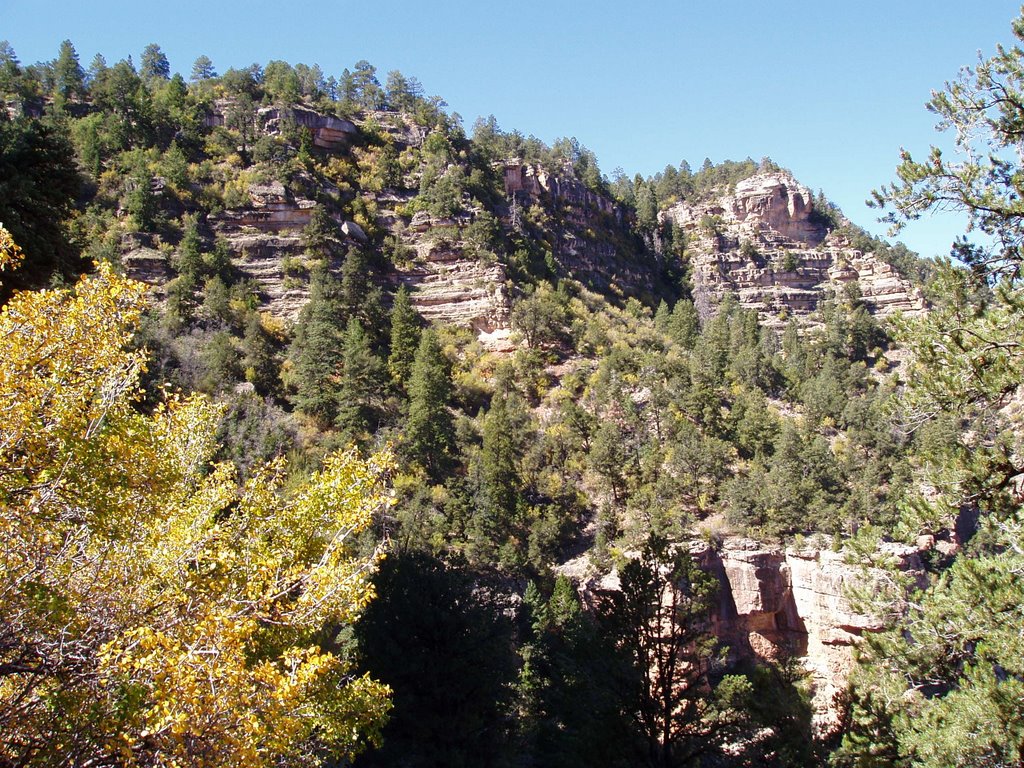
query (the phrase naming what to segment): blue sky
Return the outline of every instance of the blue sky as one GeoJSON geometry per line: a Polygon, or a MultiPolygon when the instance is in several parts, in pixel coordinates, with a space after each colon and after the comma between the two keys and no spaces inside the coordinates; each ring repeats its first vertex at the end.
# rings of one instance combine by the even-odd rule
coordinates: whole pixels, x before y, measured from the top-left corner
{"type": "MultiPolygon", "coordinates": [[[[245,3],[187,0],[155,4],[110,0],[63,2],[0,0],[0,37],[10,41],[23,64],[54,58],[62,39],[72,39],[84,66],[99,52],[111,63],[158,42],[176,70],[187,76],[197,55],[210,55],[218,71],[276,59],[320,65],[330,75],[364,58],[378,67],[381,79],[392,68],[420,79],[428,95],[440,94],[470,127],[477,117],[494,114],[502,128],[535,135],[549,143],[562,136],[573,136],[596,153],[603,171],[649,174],[685,159],[696,168],[709,156],[713,161],[769,156],[814,190],[823,189],[854,221],[881,235],[885,231],[864,203],[871,189],[891,180],[901,145],[922,156],[940,138],[924,105],[931,93],[981,53],[991,55],[997,42],[1011,43],[1010,23],[1021,7],[1010,0],[906,0],[748,2],[744,0],[653,2],[530,0],[479,2],[326,2],[253,0],[245,3]]],[[[924,255],[943,254],[964,223],[947,215],[909,227],[899,238],[924,255]]]]}

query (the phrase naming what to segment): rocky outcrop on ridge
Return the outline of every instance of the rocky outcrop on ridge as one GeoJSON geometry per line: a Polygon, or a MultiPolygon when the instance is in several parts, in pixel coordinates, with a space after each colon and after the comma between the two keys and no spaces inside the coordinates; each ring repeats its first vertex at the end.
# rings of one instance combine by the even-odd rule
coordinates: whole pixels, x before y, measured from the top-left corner
{"type": "MultiPolygon", "coordinates": [[[[264,134],[277,135],[287,126],[294,126],[308,129],[311,133],[314,146],[329,150],[342,150],[348,147],[359,133],[354,123],[339,117],[296,106],[285,108],[274,106],[260,107],[256,112],[256,122],[264,134]]],[[[229,99],[218,99],[212,106],[204,121],[208,128],[226,125],[234,102],[229,99]]]]}
{"type": "Polygon", "coordinates": [[[815,311],[825,299],[842,291],[846,284],[857,283],[866,306],[874,314],[884,317],[898,311],[911,316],[925,311],[926,303],[920,292],[877,256],[857,250],[837,233],[829,231],[823,216],[815,210],[813,195],[784,171],[759,173],[736,184],[734,191],[709,201],[677,203],[661,214],[686,233],[696,302],[704,315],[710,314],[726,293],[734,293],[744,307],[756,309],[763,324],[779,329],[792,317],[803,317],[815,311]]]}
{"type": "Polygon", "coordinates": [[[504,189],[510,205],[507,217],[514,220],[522,209],[537,205],[551,216],[553,234],[552,257],[562,274],[578,280],[593,290],[617,297],[632,296],[649,300],[660,295],[665,287],[659,284],[664,264],[629,228],[625,209],[610,198],[586,186],[567,162],[560,173],[554,173],[536,165],[510,160],[504,163],[504,189]]]}

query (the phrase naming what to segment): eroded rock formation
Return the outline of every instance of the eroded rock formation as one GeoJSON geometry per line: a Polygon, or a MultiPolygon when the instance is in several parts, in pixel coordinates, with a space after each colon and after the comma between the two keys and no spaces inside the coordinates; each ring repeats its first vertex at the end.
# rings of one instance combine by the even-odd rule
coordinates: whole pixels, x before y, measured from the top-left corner
{"type": "Polygon", "coordinates": [[[744,307],[756,309],[763,324],[779,329],[793,316],[802,317],[816,310],[823,300],[840,292],[846,284],[856,282],[866,306],[874,314],[885,317],[897,311],[912,315],[925,311],[926,303],[921,293],[891,267],[872,254],[857,250],[838,234],[829,232],[809,190],[784,172],[761,173],[737,183],[734,192],[700,203],[681,202],[661,214],[686,233],[692,266],[695,300],[709,314],[726,293],[734,293],[744,307]]]}
{"type": "MultiPolygon", "coordinates": [[[[258,108],[255,115],[258,127],[266,134],[275,135],[292,126],[309,129],[314,145],[321,148],[331,150],[341,150],[347,148],[358,134],[358,130],[354,123],[334,115],[321,113],[307,108],[295,107],[284,109],[274,106],[258,108]]],[[[227,125],[234,103],[231,99],[218,99],[212,106],[205,119],[205,124],[210,127],[227,125]]]]}
{"type": "MultiPolygon", "coordinates": [[[[813,547],[766,548],[749,539],[728,540],[721,549],[701,551],[698,556],[706,568],[717,576],[721,584],[719,609],[715,621],[716,632],[734,656],[775,660],[795,654],[810,674],[814,687],[814,703],[821,725],[826,728],[835,717],[834,698],[843,690],[853,662],[852,650],[865,633],[882,629],[879,618],[858,611],[850,602],[851,589],[888,576],[883,570],[869,569],[848,560],[844,553],[813,547]]],[[[883,543],[883,551],[902,571],[923,579],[923,569],[919,550],[913,547],[883,543]]]]}
{"type": "MultiPolygon", "coordinates": [[[[890,579],[890,574],[882,569],[866,568],[840,552],[810,546],[781,548],[767,547],[748,538],[727,539],[719,548],[696,542],[689,548],[699,564],[719,580],[718,605],[712,620],[712,630],[726,647],[732,662],[753,658],[772,662],[795,657],[810,675],[817,728],[828,732],[837,721],[836,698],[844,689],[853,664],[853,650],[864,634],[883,628],[879,618],[859,611],[851,602],[851,589],[869,585],[872,579],[890,579]]],[[[588,565],[581,559],[561,566],[560,571],[578,581],[586,599],[592,593],[620,588],[616,572],[587,580],[588,565]]],[[[919,548],[883,543],[881,552],[923,586],[924,572],[919,548]]]]}
{"type": "Polygon", "coordinates": [[[661,294],[666,287],[658,285],[663,269],[661,262],[628,227],[626,211],[612,199],[587,187],[568,164],[557,174],[534,165],[511,160],[504,163],[504,184],[506,196],[510,201],[509,218],[519,216],[518,210],[538,206],[549,214],[552,235],[552,256],[562,274],[578,280],[594,290],[618,297],[635,296],[649,300],[661,294]]]}

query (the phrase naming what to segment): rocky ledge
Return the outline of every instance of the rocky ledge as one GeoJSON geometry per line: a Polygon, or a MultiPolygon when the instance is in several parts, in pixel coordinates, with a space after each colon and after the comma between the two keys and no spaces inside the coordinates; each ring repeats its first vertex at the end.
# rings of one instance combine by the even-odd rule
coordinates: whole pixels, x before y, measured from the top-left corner
{"type": "MultiPolygon", "coordinates": [[[[749,539],[728,540],[719,550],[707,549],[697,554],[701,562],[721,583],[719,606],[714,621],[716,635],[727,644],[733,657],[776,660],[795,655],[810,674],[819,726],[827,729],[836,718],[835,699],[843,690],[853,663],[853,649],[865,633],[882,629],[880,618],[860,612],[851,602],[850,590],[889,576],[888,572],[851,562],[843,553],[811,547],[766,548],[749,539]]],[[[916,547],[884,543],[882,553],[894,562],[897,568],[921,580],[925,577],[920,552],[916,547]]]]}

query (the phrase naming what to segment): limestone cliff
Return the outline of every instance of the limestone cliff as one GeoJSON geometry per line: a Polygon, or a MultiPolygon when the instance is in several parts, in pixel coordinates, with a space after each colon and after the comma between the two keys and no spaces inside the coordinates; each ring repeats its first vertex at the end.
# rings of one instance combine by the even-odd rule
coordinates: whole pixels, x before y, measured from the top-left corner
{"type": "Polygon", "coordinates": [[[664,269],[660,256],[646,245],[630,227],[626,210],[609,197],[586,186],[575,174],[570,164],[566,164],[556,173],[532,164],[509,159],[504,165],[504,189],[510,204],[506,216],[513,221],[520,215],[518,210],[535,206],[548,217],[550,232],[548,241],[554,261],[560,273],[578,280],[592,289],[614,297],[633,296],[650,301],[674,288],[660,284],[664,269]]]}
{"type": "Polygon", "coordinates": [[[708,315],[727,292],[735,293],[743,306],[756,309],[763,324],[778,328],[792,317],[805,317],[846,284],[856,282],[869,311],[884,317],[897,311],[912,315],[926,310],[924,296],[890,266],[872,254],[855,249],[838,233],[830,232],[821,211],[816,211],[813,195],[784,171],[759,173],[736,184],[734,190],[707,201],[677,203],[662,213],[662,220],[670,221],[686,234],[696,304],[708,315]]]}
{"type": "MultiPolygon", "coordinates": [[[[285,108],[266,106],[252,112],[252,147],[264,136],[292,140],[298,131],[305,131],[324,163],[316,169],[292,165],[287,173],[275,175],[261,164],[222,172],[236,175],[223,181],[223,209],[207,217],[208,234],[225,241],[238,271],[258,284],[263,309],[280,318],[293,321],[308,298],[308,266],[302,234],[319,203],[334,217],[344,247],[367,244],[380,251],[385,238],[394,244],[384,279],[409,287],[412,303],[426,319],[473,328],[488,347],[507,347],[515,286],[510,283],[510,265],[471,239],[470,228],[480,216],[498,222],[506,237],[530,241],[555,277],[570,277],[617,302],[633,296],[652,305],[678,294],[664,257],[638,234],[629,212],[594,184],[586,185],[568,161],[554,168],[513,159],[494,166],[505,187],[485,205],[463,194],[458,213],[444,218],[428,214],[416,193],[423,170],[406,164],[391,187],[361,186],[365,173],[367,130],[400,155],[419,156],[428,132],[405,115],[373,112],[362,116],[363,125],[305,107],[285,108]],[[339,168],[364,169],[341,180],[322,170],[337,159],[339,168]]],[[[809,191],[784,172],[760,173],[736,184],[734,190],[709,200],[676,203],[660,215],[685,233],[696,304],[706,317],[726,293],[734,292],[744,306],[755,308],[766,325],[779,328],[792,316],[805,317],[842,286],[856,281],[867,307],[879,314],[922,312],[923,297],[883,261],[857,250],[826,227],[809,191]]],[[[173,276],[166,253],[129,244],[121,249],[129,273],[158,285],[173,276]]],[[[206,123],[212,127],[228,124],[236,104],[222,98],[211,106],[206,123]]]]}

